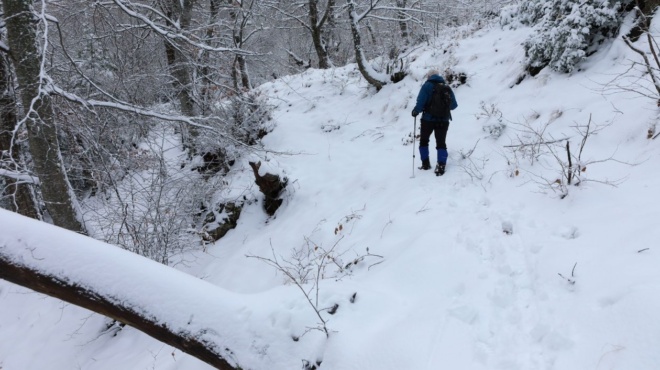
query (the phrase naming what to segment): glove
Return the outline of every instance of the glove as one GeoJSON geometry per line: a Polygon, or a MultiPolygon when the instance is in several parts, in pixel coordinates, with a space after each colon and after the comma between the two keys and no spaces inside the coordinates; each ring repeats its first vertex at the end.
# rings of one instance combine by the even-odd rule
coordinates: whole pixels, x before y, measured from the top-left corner
{"type": "Polygon", "coordinates": [[[413,117],[416,117],[419,113],[417,110],[413,109],[412,114],[413,117]]]}

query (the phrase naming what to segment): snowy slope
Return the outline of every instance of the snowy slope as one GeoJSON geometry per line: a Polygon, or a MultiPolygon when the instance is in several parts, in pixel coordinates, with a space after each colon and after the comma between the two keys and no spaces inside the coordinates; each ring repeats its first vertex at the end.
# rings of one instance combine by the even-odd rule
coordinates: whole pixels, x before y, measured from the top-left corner
{"type": "MultiPolygon", "coordinates": [[[[392,370],[397,369],[595,369],[648,370],[660,368],[660,316],[660,256],[656,245],[660,237],[658,205],[660,142],[646,139],[646,131],[658,114],[653,101],[614,88],[606,83],[627,70],[634,56],[619,39],[601,49],[573,76],[544,71],[517,84],[524,53],[520,45],[530,30],[506,31],[490,27],[467,35],[451,34],[436,47],[421,47],[410,54],[410,75],[401,83],[387,85],[377,94],[366,85],[353,65],[329,71],[312,70],[260,86],[274,108],[275,130],[263,139],[267,150],[281,154],[257,153],[236,166],[229,188],[219,192],[226,197],[255,188],[247,160],[262,160],[262,170],[282,174],[290,180],[283,205],[270,220],[257,203],[245,208],[237,228],[194,258],[185,270],[219,287],[250,297],[270,319],[263,322],[264,333],[281,332],[299,340],[262,346],[263,338],[254,338],[256,359],[236,359],[264,369],[296,369],[308,362],[321,362],[320,369],[392,370]],[[455,89],[458,104],[447,138],[450,156],[445,177],[418,170],[419,156],[408,140],[415,124],[410,112],[427,70],[449,68],[468,74],[468,83],[455,89]],[[586,125],[590,121],[602,130],[588,137],[581,159],[586,166],[580,187],[571,186],[564,200],[552,187],[560,172],[559,161],[547,154],[533,160],[506,147],[519,144],[529,128],[546,128],[547,138],[569,138],[575,151],[582,140],[575,127],[586,125]],[[325,264],[318,292],[319,308],[340,305],[334,316],[323,311],[331,337],[318,330],[319,320],[299,289],[274,268],[246,255],[314,263],[321,250],[330,250],[341,267],[358,258],[359,262],[342,273],[332,263],[325,264]],[[483,129],[501,122],[507,126],[498,139],[483,129]],[[294,251],[308,252],[296,259],[294,251]]],[[[209,369],[206,365],[130,329],[104,331],[106,319],[3,282],[0,286],[0,369],[28,369],[209,369]]],[[[318,290],[306,285],[314,299],[318,290]]]]}

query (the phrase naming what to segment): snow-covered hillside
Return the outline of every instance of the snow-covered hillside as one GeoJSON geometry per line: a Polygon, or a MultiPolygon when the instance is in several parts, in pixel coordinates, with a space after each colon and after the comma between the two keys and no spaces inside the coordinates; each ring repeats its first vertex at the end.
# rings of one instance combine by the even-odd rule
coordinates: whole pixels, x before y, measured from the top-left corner
{"type": "MultiPolygon", "coordinates": [[[[647,139],[647,129],[658,119],[655,102],[619,87],[639,77],[629,66],[637,57],[620,39],[605,45],[571,76],[546,70],[519,83],[524,55],[521,45],[530,29],[508,30],[491,27],[472,32],[456,31],[433,46],[422,46],[411,52],[409,74],[401,83],[387,85],[377,93],[367,85],[354,65],[332,70],[309,70],[299,75],[281,78],[258,88],[274,107],[275,129],[263,139],[268,152],[255,154],[234,166],[228,187],[217,196],[231,198],[247,192],[258,194],[248,160],[261,160],[263,172],[279,173],[289,179],[283,206],[269,219],[258,203],[245,207],[237,228],[215,244],[186,258],[185,271],[244,298],[256,306],[248,309],[263,319],[263,337],[243,338],[241,352],[253,357],[235,359],[253,369],[288,370],[319,362],[319,369],[345,370],[430,369],[580,370],[589,369],[651,370],[660,368],[660,313],[659,188],[660,141],[647,139]],[[444,177],[418,170],[419,156],[410,139],[415,122],[410,112],[428,69],[449,69],[467,74],[467,83],[454,89],[459,104],[448,132],[449,163],[444,177]],[[327,339],[315,311],[299,288],[266,262],[248,256],[276,259],[291,272],[298,265],[315,266],[303,284],[319,310],[337,305],[336,313],[320,312],[331,335],[327,339]],[[574,153],[579,153],[588,124],[589,130],[580,158],[579,186],[558,184],[566,158],[566,139],[574,153]],[[286,343],[268,343],[274,332],[287,334],[286,343]],[[320,272],[322,276],[317,289],[313,283],[320,272]]],[[[211,367],[129,328],[106,328],[107,318],[0,281],[0,370],[138,369],[201,370],[211,367]]]]}

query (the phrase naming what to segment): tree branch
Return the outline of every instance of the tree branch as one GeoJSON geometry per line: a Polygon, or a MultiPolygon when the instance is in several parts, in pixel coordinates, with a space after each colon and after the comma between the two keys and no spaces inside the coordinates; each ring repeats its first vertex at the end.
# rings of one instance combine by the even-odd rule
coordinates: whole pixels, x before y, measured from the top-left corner
{"type": "Polygon", "coordinates": [[[652,80],[658,94],[660,96],[660,85],[657,80],[648,58],[644,52],[640,49],[636,48],[626,36],[623,36],[623,40],[630,49],[641,55],[645,63],[645,66],[649,75],[652,80]]]}

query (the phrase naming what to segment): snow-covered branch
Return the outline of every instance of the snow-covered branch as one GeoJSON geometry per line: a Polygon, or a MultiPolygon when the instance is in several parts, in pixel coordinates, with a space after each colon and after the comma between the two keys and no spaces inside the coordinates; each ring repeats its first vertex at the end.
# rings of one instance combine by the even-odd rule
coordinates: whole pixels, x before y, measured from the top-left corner
{"type": "Polygon", "coordinates": [[[3,177],[11,178],[20,182],[20,183],[31,184],[39,185],[39,178],[24,173],[0,168],[0,176],[3,177]]]}
{"type": "Polygon", "coordinates": [[[155,32],[165,38],[184,42],[199,49],[211,52],[230,52],[245,55],[250,55],[253,54],[242,49],[221,47],[213,47],[204,42],[193,35],[185,35],[177,29],[173,31],[165,27],[160,25],[153,21],[148,17],[132,8],[134,5],[132,2],[123,0],[113,0],[113,2],[126,14],[142,22],[155,32]]]}

